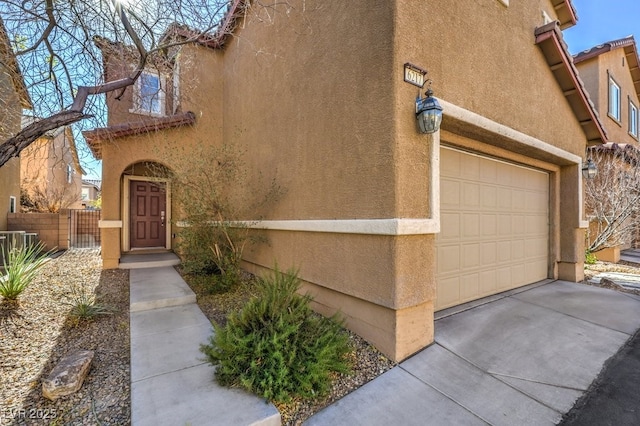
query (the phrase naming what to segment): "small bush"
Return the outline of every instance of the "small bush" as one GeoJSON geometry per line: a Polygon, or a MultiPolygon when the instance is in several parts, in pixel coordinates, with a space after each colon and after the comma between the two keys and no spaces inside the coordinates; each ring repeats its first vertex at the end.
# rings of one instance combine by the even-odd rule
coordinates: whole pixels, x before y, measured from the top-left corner
{"type": "Polygon", "coordinates": [[[597,258],[595,254],[588,250],[585,253],[585,263],[591,265],[596,263],[597,262],[597,258]]]}
{"type": "Polygon", "coordinates": [[[3,248],[4,275],[0,277],[0,295],[9,300],[16,300],[20,294],[24,291],[35,278],[39,270],[48,260],[47,255],[50,253],[41,254],[45,245],[41,242],[38,244],[27,247],[13,248],[7,251],[3,248]]]}
{"type": "Polygon", "coordinates": [[[309,306],[311,296],[297,294],[300,282],[295,271],[280,272],[276,266],[274,273],[266,279],[260,279],[258,294],[249,301],[240,312],[231,313],[224,328],[214,324],[215,332],[207,345],[202,345],[201,350],[206,356],[207,361],[216,366],[216,378],[222,385],[242,387],[267,399],[277,402],[288,402],[294,397],[313,397],[325,395],[330,390],[331,376],[334,372],[349,373],[350,366],[347,356],[351,351],[347,333],[342,329],[342,322],[335,316],[326,319],[314,313],[309,306]]]}
{"type": "Polygon", "coordinates": [[[98,302],[97,298],[92,292],[88,292],[84,287],[76,285],[72,287],[71,294],[68,296],[69,300],[66,304],[71,306],[70,316],[75,320],[76,324],[81,320],[85,320],[89,321],[100,315],[108,315],[112,313],[112,309],[109,307],[98,302]]]}

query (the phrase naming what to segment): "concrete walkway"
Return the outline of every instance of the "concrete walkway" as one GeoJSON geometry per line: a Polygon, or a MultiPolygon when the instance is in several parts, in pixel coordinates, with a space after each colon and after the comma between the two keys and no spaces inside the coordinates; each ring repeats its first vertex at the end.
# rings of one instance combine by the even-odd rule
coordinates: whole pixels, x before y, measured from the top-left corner
{"type": "Polygon", "coordinates": [[[640,327],[640,297],[605,289],[567,282],[556,281],[530,286],[439,313],[434,344],[309,419],[307,425],[470,425],[555,425],[596,378],[605,364],[640,327]]]}
{"type": "Polygon", "coordinates": [[[132,426],[193,425],[280,425],[280,415],[274,406],[244,391],[218,386],[214,379],[214,368],[204,361],[198,346],[207,341],[213,330],[210,323],[196,304],[195,295],[171,265],[175,259],[162,255],[139,255],[135,260],[127,259],[127,266],[130,270],[131,386],[132,426]],[[151,264],[151,268],[143,267],[151,264]]]}

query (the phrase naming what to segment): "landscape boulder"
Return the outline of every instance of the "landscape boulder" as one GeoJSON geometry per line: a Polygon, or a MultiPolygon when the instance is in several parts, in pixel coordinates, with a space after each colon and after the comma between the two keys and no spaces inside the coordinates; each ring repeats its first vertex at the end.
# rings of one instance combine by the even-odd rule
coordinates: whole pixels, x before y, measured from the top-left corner
{"type": "Polygon", "coordinates": [[[42,386],[43,396],[50,400],[54,401],[63,396],[71,394],[79,390],[89,370],[91,362],[94,356],[94,351],[82,350],[67,355],[55,366],[47,378],[43,381],[42,386]]]}

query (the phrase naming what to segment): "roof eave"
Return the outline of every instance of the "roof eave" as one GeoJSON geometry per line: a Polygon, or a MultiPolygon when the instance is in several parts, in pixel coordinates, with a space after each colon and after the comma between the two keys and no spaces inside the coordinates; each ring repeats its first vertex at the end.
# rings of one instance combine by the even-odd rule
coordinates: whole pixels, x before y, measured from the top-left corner
{"type": "Polygon", "coordinates": [[[570,27],[575,26],[578,20],[577,14],[570,0],[551,0],[558,17],[560,28],[563,30],[570,27]]]}
{"type": "Polygon", "coordinates": [[[583,84],[573,63],[572,58],[564,42],[557,21],[535,29],[535,42],[540,48],[553,74],[576,117],[581,125],[588,144],[599,144],[607,142],[607,134],[595,108],[583,84]]]}
{"type": "Polygon", "coordinates": [[[194,124],[196,120],[194,112],[189,111],[188,112],[160,118],[153,119],[145,122],[137,123],[126,123],[103,128],[99,128],[92,130],[83,132],[86,142],[95,158],[102,161],[102,145],[105,141],[109,141],[123,137],[155,132],[167,129],[194,124]]]}

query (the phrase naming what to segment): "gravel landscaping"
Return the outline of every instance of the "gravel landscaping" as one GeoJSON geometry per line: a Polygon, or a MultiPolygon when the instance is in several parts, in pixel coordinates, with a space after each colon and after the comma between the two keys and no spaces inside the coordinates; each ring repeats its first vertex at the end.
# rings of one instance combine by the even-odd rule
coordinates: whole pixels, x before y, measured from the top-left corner
{"type": "Polygon", "coordinates": [[[128,282],[128,271],[120,270],[102,271],[99,251],[94,249],[69,250],[52,259],[40,270],[37,278],[20,296],[16,305],[0,299],[0,425],[46,424],[51,425],[130,425],[129,297],[128,282]],[[73,351],[81,349],[96,351],[91,367],[82,387],[78,392],[51,402],[43,397],[41,382],[64,356],[73,351]],[[83,295],[98,295],[98,302],[109,308],[111,314],[98,316],[91,320],[77,320],[70,316],[73,300],[83,295]]]}
{"type": "Polygon", "coordinates": [[[616,284],[610,280],[602,280],[598,285],[590,282],[591,279],[603,273],[619,273],[640,275],[640,265],[622,261],[618,263],[613,263],[598,261],[594,264],[590,265],[585,265],[585,278],[583,283],[616,290],[626,293],[640,295],[640,290],[629,289],[616,284]]]}
{"type": "MultiPolygon", "coordinates": [[[[69,250],[51,259],[39,273],[38,277],[19,298],[18,304],[0,300],[0,425],[130,425],[129,293],[129,275],[127,270],[101,270],[101,261],[98,249],[69,250]],[[42,397],[41,382],[64,356],[73,351],[82,349],[96,351],[88,376],[79,392],[52,402],[42,397]],[[78,320],[70,315],[74,297],[78,298],[79,288],[86,294],[96,294],[101,304],[109,308],[111,314],[98,316],[90,320],[78,320]]],[[[353,375],[336,375],[330,395],[320,400],[300,400],[278,405],[285,425],[299,425],[316,412],[392,368],[395,364],[357,335],[349,333],[353,348],[353,375]]],[[[185,277],[197,295],[200,308],[211,321],[223,324],[228,313],[241,307],[255,291],[255,279],[246,274],[242,284],[234,292],[210,295],[204,282],[185,277]]],[[[585,266],[586,279],[603,272],[620,272],[640,275],[639,265],[599,262],[585,266]]],[[[640,293],[605,282],[603,286],[622,291],[640,293]]]]}

